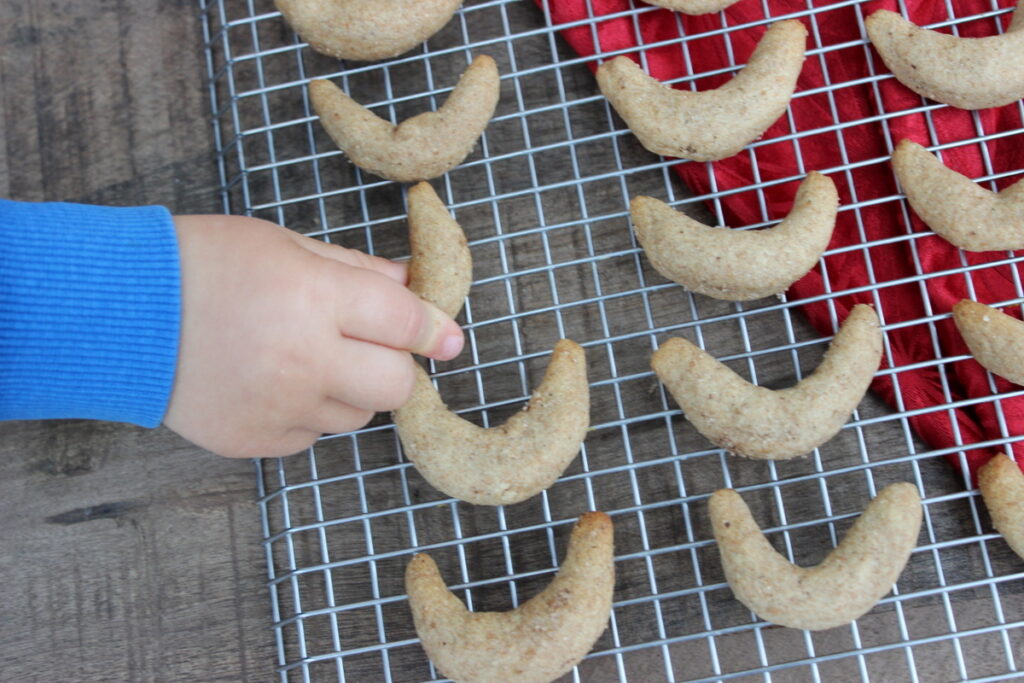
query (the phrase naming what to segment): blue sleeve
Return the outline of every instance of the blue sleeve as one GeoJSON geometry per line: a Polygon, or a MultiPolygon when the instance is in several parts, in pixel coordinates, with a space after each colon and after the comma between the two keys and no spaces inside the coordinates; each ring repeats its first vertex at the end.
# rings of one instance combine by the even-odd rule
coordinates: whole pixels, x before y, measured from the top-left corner
{"type": "Polygon", "coordinates": [[[170,212],[161,207],[115,208],[56,203],[38,204],[0,200],[0,420],[23,419],[80,418],[127,422],[153,428],[162,421],[170,396],[176,367],[180,325],[180,272],[177,240],[170,212]]]}

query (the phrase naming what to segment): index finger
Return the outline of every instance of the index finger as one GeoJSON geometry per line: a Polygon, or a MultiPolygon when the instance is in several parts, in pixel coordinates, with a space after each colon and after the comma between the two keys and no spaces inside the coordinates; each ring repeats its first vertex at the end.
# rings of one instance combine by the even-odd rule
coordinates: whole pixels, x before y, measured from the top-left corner
{"type": "Polygon", "coordinates": [[[331,264],[331,276],[328,280],[331,284],[339,330],[346,336],[442,360],[454,358],[461,351],[464,341],[462,331],[458,324],[434,305],[422,300],[405,287],[377,272],[341,264],[331,264]]]}
{"type": "Polygon", "coordinates": [[[291,232],[292,238],[299,246],[325,258],[359,268],[365,269],[379,273],[403,285],[408,282],[408,275],[406,263],[392,261],[356,250],[343,247],[319,240],[311,238],[291,232]]]}

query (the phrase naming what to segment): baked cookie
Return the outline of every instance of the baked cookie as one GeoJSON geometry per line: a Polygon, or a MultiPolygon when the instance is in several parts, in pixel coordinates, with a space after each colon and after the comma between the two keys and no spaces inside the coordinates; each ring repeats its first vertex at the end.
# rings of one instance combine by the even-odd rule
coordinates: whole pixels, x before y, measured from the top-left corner
{"type": "Polygon", "coordinates": [[[453,318],[457,316],[471,287],[472,275],[472,259],[465,235],[458,223],[454,220],[429,183],[422,182],[410,188],[408,195],[408,213],[409,237],[412,257],[408,265],[409,289],[453,318]]]}
{"type": "Polygon", "coordinates": [[[775,227],[755,231],[708,227],[656,199],[641,196],[631,200],[630,213],[637,238],[655,269],[665,277],[694,292],[729,301],[746,301],[781,293],[813,268],[830,242],[835,224],[839,200],[833,180],[813,171],[801,184],[789,216],[775,227]]]}
{"type": "Polygon", "coordinates": [[[507,505],[527,499],[552,485],[576,456],[589,428],[589,389],[585,356],[582,347],[564,338],[557,343],[543,380],[523,410],[496,427],[482,428],[458,416],[447,408],[426,372],[417,366],[417,378],[410,401],[394,412],[394,420],[405,454],[424,478],[433,486],[448,495],[477,505],[507,505]]]}
{"type": "Polygon", "coordinates": [[[445,584],[436,565],[427,554],[416,555],[406,569],[405,582],[417,634],[430,659],[443,675],[457,681],[481,683],[549,683],[569,671],[588,653],[607,626],[611,610],[615,578],[613,554],[613,526],[610,518],[602,512],[589,512],[580,517],[572,532],[566,556],[556,576],[546,589],[516,609],[506,612],[469,612],[445,584]]]}
{"type": "Polygon", "coordinates": [[[712,495],[709,503],[712,526],[719,549],[726,578],[736,598],[761,618],[772,623],[797,629],[823,630],[849,623],[866,613],[889,591],[906,565],[918,539],[923,513],[917,488],[908,482],[886,486],[869,504],[838,546],[818,566],[805,569],[792,564],[769,544],[739,494],[731,489],[722,489],[712,495]]]}
{"type": "Polygon", "coordinates": [[[355,101],[330,81],[317,79],[310,83],[310,92],[313,105],[330,137],[355,165],[375,175],[402,182],[414,182],[439,176],[458,165],[469,155],[494,113],[498,101],[500,88],[498,71],[494,60],[487,56],[478,56],[463,74],[445,103],[437,112],[426,112],[410,118],[397,126],[377,116],[355,101]]]}
{"type": "Polygon", "coordinates": [[[975,359],[988,370],[1016,384],[1024,385],[1024,322],[986,305],[965,299],[957,303],[952,309],[955,324],[975,359]]]}
{"type": "Polygon", "coordinates": [[[1013,551],[1024,560],[1024,475],[1014,460],[1005,454],[999,454],[988,461],[978,472],[978,483],[995,528],[1001,533],[1013,551]]]}
{"type": "Polygon", "coordinates": [[[1024,248],[1024,181],[1020,181],[996,194],[979,186],[966,177],[946,167],[939,159],[917,143],[903,139],[892,154],[892,166],[912,208],[933,231],[957,247],[970,251],[1016,250],[1024,248]]]}
{"type": "Polygon", "coordinates": [[[334,58],[362,61],[369,61],[393,57],[408,51],[425,41],[447,24],[463,0],[275,0],[276,5],[292,29],[315,50],[334,58]]]}
{"type": "Polygon", "coordinates": [[[675,89],[650,77],[629,57],[621,56],[600,65],[596,74],[600,90],[644,147],[655,154],[699,161],[717,160],[735,155],[746,145],[759,137],[785,112],[794,91],[804,60],[807,29],[798,20],[785,20],[772,25],[764,35],[744,68],[730,81],[717,89],[701,92],[675,89]]]}
{"type": "Polygon", "coordinates": [[[980,38],[962,38],[918,27],[893,11],[879,10],[868,16],[865,22],[868,35],[885,64],[900,82],[920,95],[961,109],[974,110],[1005,105],[1024,97],[1024,24],[1024,3],[1018,5],[1006,34],[980,38]]]}
{"type": "Polygon", "coordinates": [[[646,0],[647,3],[653,5],[681,12],[688,15],[699,15],[718,12],[734,4],[739,0],[646,0]]]}
{"type": "Polygon", "coordinates": [[[787,459],[805,454],[829,440],[838,432],[863,397],[880,362],[882,349],[882,334],[877,316],[871,307],[862,304],[854,307],[836,335],[818,368],[794,387],[778,390],[752,385],[700,348],[681,338],[670,339],[653,355],[651,363],[656,374],[667,387],[690,423],[709,440],[732,453],[756,459],[787,459]]]}

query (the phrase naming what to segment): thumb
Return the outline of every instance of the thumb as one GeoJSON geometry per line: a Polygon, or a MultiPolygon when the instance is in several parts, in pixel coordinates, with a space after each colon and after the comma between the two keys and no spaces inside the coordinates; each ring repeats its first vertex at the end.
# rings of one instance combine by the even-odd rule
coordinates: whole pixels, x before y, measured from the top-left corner
{"type": "Polygon", "coordinates": [[[438,360],[449,360],[458,356],[464,345],[464,336],[460,326],[445,313],[430,302],[420,300],[425,313],[418,337],[413,343],[408,345],[408,349],[414,353],[438,360]]]}
{"type": "Polygon", "coordinates": [[[421,299],[405,287],[380,273],[331,261],[324,261],[334,275],[332,288],[339,328],[343,335],[400,350],[406,350],[438,360],[448,360],[458,355],[464,344],[463,333],[458,324],[436,306],[421,299]]]}

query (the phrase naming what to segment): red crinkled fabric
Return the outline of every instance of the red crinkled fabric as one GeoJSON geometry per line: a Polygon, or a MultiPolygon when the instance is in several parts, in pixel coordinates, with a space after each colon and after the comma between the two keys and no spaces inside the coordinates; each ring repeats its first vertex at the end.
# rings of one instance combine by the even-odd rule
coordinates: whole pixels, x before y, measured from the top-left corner
{"type": "MultiPolygon", "coordinates": [[[[951,143],[1023,127],[1019,104],[970,113],[945,106],[936,108],[892,78],[873,48],[864,46],[863,19],[879,8],[899,11],[894,0],[853,3],[818,0],[740,0],[721,13],[693,17],[662,9],[634,14],[632,0],[536,0],[549,13],[553,26],[585,21],[560,32],[578,54],[624,51],[636,60],[645,50],[648,73],[662,82],[745,63],[766,29],[766,23],[725,33],[721,29],[793,14],[809,28],[808,53],[789,112],[769,129],[755,148],[712,164],[714,189],[706,163],[681,162],[673,168],[694,192],[729,191],[760,181],[790,180],[764,188],[767,217],[752,189],[727,195],[720,199],[728,225],[740,226],[781,219],[789,212],[798,183],[809,170],[825,171],[853,164],[851,171],[829,173],[836,183],[842,204],[863,203],[859,211],[841,210],[830,249],[924,232],[925,236],[836,253],[826,257],[827,284],[818,267],[792,286],[788,297],[797,300],[868,286],[873,280],[881,285],[875,290],[837,296],[831,299],[841,320],[856,303],[875,304],[886,325],[891,357],[882,366],[900,368],[936,360],[938,348],[944,356],[970,353],[950,319],[912,323],[925,317],[946,314],[963,297],[991,304],[1017,298],[1018,264],[1005,264],[971,271],[972,295],[966,275],[942,272],[1006,260],[1006,252],[975,254],[960,251],[932,233],[897,196],[898,189],[887,157],[902,137],[927,145],[951,143]],[[799,157],[792,139],[770,140],[820,128],[826,129],[798,139],[799,157]],[[687,35],[688,68],[677,38],[687,35]],[[938,274],[916,283],[918,262],[921,273],[938,274]],[[663,41],[676,41],[669,45],[644,48],[663,41]],[[893,116],[890,112],[927,109],[893,116]]],[[[996,451],[968,446],[1002,436],[995,402],[987,401],[957,409],[928,411],[908,419],[919,435],[936,450],[967,444],[966,459],[971,475],[996,451]]],[[[892,407],[912,412],[947,403],[940,368],[934,365],[880,376],[872,386],[892,407]]],[[[970,177],[985,176],[983,145],[994,174],[1024,168],[1024,135],[1014,135],[951,147],[941,154],[946,165],[970,177]]],[[[945,365],[945,381],[951,401],[990,396],[987,372],[972,359],[945,365]]],[[[927,0],[907,0],[907,17],[918,25],[947,21],[946,4],[927,0]]],[[[987,36],[1007,27],[1009,12],[957,24],[960,36],[987,36]]],[[[1010,435],[1024,434],[1024,396],[997,401],[1010,435]]],[[[829,303],[810,301],[801,307],[821,334],[833,334],[829,303]]],[[[961,0],[955,4],[958,16],[992,13],[992,0],[961,0]]],[[[699,90],[717,87],[733,76],[728,73],[696,80],[699,90]]],[[[1014,457],[1024,468],[1024,444],[1015,444],[1014,457]]],[[[1013,391],[1016,385],[996,377],[998,391],[1013,391]]],[[[999,190],[1020,178],[1013,176],[998,181],[999,190]]],[[[1012,8],[1015,0],[998,0],[999,7],[1012,8]]],[[[956,451],[948,459],[959,467],[956,451]]]]}

